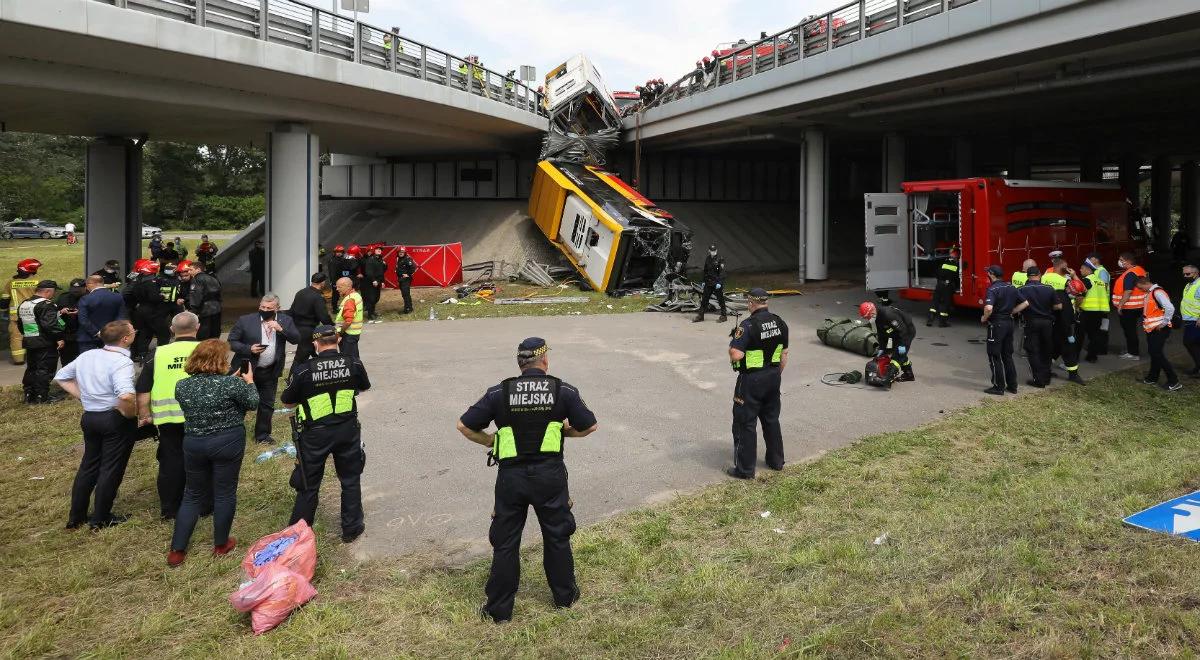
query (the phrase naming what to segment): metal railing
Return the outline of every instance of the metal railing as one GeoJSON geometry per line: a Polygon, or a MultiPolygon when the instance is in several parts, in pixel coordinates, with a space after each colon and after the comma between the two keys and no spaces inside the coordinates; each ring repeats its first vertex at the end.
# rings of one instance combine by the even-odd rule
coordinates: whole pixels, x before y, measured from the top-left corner
{"type": "Polygon", "coordinates": [[[698,69],[688,73],[666,88],[662,94],[645,106],[643,110],[659,106],[815,56],[954,9],[971,3],[977,0],[857,0],[821,15],[808,19],[796,26],[754,42],[740,42],[727,52],[719,52],[714,70],[707,73],[698,69]]]}
{"type": "Polygon", "coordinates": [[[461,90],[535,114],[545,116],[541,95],[524,83],[488,69],[467,58],[459,57],[386,30],[353,20],[297,0],[94,0],[107,4],[242,35],[384,70],[461,90]]]}

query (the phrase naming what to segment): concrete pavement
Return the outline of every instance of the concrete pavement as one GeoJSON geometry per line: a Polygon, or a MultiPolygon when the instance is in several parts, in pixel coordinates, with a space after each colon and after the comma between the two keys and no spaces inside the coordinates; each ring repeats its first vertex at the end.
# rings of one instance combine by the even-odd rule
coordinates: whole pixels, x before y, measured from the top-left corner
{"type": "MultiPolygon", "coordinates": [[[[368,461],[363,487],[368,532],[355,548],[362,555],[405,555],[435,563],[456,563],[489,551],[487,537],[495,468],[485,467],[485,450],[467,441],[454,429],[457,418],[492,385],[516,373],[515,346],[527,335],[543,336],[551,347],[550,372],[577,386],[599,419],[600,430],[588,438],[566,441],[566,455],[577,519],[581,525],[727,479],[722,470],[732,462],[731,397],[734,377],[725,355],[731,324],[692,324],[685,315],[647,313],[604,316],[527,317],[368,325],[361,349],[375,388],[359,397],[368,461]]],[[[814,328],[827,316],[852,316],[865,293],[856,287],[774,300],[772,306],[791,326],[790,364],[784,375],[782,424],[788,463],[794,464],[873,433],[915,427],[952,410],[995,398],[981,393],[988,384],[982,329],[975,317],[961,316],[950,329],[924,328],[922,315],[912,357],[918,383],[896,385],[889,393],[873,388],[823,385],[823,374],[863,369],[866,358],[820,345],[814,328]]],[[[1133,364],[1110,357],[1082,369],[1085,378],[1133,364]]],[[[525,542],[537,542],[537,526],[531,513],[525,542]]],[[[327,500],[337,496],[335,483],[328,482],[324,491],[327,500]]],[[[1029,370],[1017,357],[1021,384],[1029,370]]],[[[325,512],[336,512],[336,504],[325,502],[325,512]]]]}

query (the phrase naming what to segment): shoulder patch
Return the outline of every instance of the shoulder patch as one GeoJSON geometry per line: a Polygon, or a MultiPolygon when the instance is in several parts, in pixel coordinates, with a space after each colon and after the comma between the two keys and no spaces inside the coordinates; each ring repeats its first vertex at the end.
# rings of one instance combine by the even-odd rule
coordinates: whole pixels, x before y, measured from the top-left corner
{"type": "Polygon", "coordinates": [[[740,339],[744,334],[744,327],[740,324],[736,329],[734,335],[734,339],[740,339]]]}

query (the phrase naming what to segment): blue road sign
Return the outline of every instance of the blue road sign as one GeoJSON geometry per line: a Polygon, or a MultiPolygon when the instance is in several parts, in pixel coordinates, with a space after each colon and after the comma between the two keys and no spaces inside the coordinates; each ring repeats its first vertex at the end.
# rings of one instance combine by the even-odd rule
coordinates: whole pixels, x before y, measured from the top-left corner
{"type": "Polygon", "coordinates": [[[1200,542],[1200,490],[1189,494],[1154,506],[1123,519],[1125,523],[1138,528],[1174,535],[1200,542]]]}

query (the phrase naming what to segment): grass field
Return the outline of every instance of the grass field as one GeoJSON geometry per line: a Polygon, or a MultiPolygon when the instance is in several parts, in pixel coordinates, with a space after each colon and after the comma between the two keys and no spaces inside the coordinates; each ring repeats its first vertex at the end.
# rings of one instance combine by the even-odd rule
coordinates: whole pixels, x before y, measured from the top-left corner
{"type": "MultiPolygon", "coordinates": [[[[1193,412],[1200,403],[1200,387],[1173,396],[1135,383],[1129,372],[1092,380],[1087,388],[1062,389],[974,407],[915,430],[876,436],[764,479],[719,485],[582,529],[574,540],[582,600],[573,610],[553,610],[536,548],[526,553],[515,620],[499,627],[476,618],[488,563],[438,570],[409,557],[355,562],[336,538],[336,507],[326,501],[317,523],[321,559],[314,583],[321,595],[277,630],[257,639],[224,599],[239,583],[238,557],[210,558],[210,522],[201,521],[188,562],[176,571],[164,567],[170,526],[156,520],[153,445],[137,446],[116,509],[135,515],[129,523],[97,533],[63,531],[70,482],[80,451],[74,402],[25,409],[12,388],[2,394],[0,421],[7,469],[0,473],[0,645],[9,655],[98,656],[544,657],[999,656],[1011,657],[1188,656],[1200,645],[1200,576],[1195,569],[1196,545],[1122,526],[1121,516],[1200,487],[1200,452],[1193,412]]],[[[285,462],[246,462],[234,534],[246,542],[285,523],[291,499],[285,462]]],[[[480,484],[479,507],[490,506],[490,487],[480,484]]],[[[572,471],[589,469],[575,458],[572,471]]]]}

